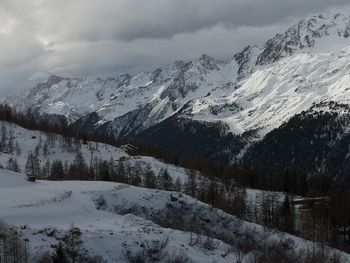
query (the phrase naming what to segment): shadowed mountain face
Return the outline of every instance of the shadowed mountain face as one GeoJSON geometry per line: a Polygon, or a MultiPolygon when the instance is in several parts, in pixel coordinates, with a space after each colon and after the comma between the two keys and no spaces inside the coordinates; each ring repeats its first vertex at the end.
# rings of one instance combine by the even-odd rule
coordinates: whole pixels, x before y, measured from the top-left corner
{"type": "Polygon", "coordinates": [[[310,173],[329,173],[339,176],[346,175],[349,168],[348,155],[348,126],[350,94],[350,44],[348,44],[350,32],[350,16],[338,14],[330,17],[316,16],[302,20],[282,34],[278,34],[261,47],[251,46],[223,61],[204,55],[194,61],[179,61],[159,68],[152,72],[144,72],[133,75],[126,74],[118,77],[105,79],[95,78],[77,79],[52,76],[45,82],[7,98],[4,102],[23,112],[29,111],[37,117],[45,118],[56,122],[64,121],[79,129],[104,135],[125,138],[151,144],[180,156],[193,156],[227,163],[238,162],[260,170],[267,167],[297,168],[310,173]]]}
{"type": "Polygon", "coordinates": [[[332,102],[314,106],[309,110],[295,116],[286,123],[277,128],[268,134],[260,141],[250,147],[244,157],[244,163],[256,169],[261,170],[273,167],[280,169],[287,169],[292,170],[297,167],[300,171],[305,171],[311,174],[315,173],[330,174],[340,176],[349,174],[349,142],[350,109],[349,105],[339,104],[332,102]]]}

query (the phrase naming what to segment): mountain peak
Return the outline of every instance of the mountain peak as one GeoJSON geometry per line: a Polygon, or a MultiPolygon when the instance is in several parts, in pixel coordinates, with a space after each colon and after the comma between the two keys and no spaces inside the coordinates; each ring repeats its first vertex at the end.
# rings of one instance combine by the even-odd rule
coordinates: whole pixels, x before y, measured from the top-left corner
{"type": "Polygon", "coordinates": [[[330,16],[319,15],[306,18],[291,27],[282,34],[278,34],[273,38],[266,42],[266,43],[263,47],[263,51],[257,59],[257,65],[264,65],[272,63],[282,58],[296,53],[301,50],[307,49],[312,50],[321,39],[331,38],[333,43],[339,42],[339,39],[344,39],[350,37],[350,17],[340,13],[330,16]]]}
{"type": "Polygon", "coordinates": [[[53,75],[49,76],[47,80],[46,79],[45,84],[51,86],[58,83],[64,79],[65,78],[56,75],[53,75]]]}
{"type": "Polygon", "coordinates": [[[203,67],[207,69],[212,70],[218,69],[218,60],[206,54],[203,54],[198,60],[198,61],[203,67]]]}
{"type": "Polygon", "coordinates": [[[239,80],[240,79],[247,75],[249,75],[256,61],[257,55],[260,54],[261,50],[258,46],[248,46],[243,49],[243,51],[234,55],[234,59],[237,63],[239,67],[238,72],[237,71],[239,80]]]}
{"type": "Polygon", "coordinates": [[[199,61],[202,62],[211,62],[215,61],[215,59],[207,54],[204,54],[200,56],[199,61]]]}

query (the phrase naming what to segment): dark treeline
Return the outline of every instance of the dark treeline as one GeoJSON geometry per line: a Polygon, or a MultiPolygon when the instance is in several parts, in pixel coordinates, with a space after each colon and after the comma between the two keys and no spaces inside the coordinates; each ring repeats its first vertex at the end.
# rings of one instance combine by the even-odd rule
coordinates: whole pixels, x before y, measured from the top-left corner
{"type": "MultiPolygon", "coordinates": [[[[210,178],[220,178],[227,181],[234,179],[243,186],[252,188],[275,191],[283,191],[299,195],[306,195],[309,191],[325,194],[332,188],[333,182],[331,177],[317,176],[308,179],[307,174],[302,171],[286,170],[274,167],[269,171],[254,171],[246,167],[228,165],[206,160],[184,157],[175,156],[171,153],[162,151],[155,147],[150,145],[146,145],[132,141],[135,147],[127,152],[131,155],[140,155],[151,156],[171,164],[178,165],[185,168],[197,170],[203,175],[210,178]]],[[[127,144],[127,142],[113,136],[104,136],[100,134],[92,133],[86,133],[73,127],[68,125],[65,121],[55,122],[56,121],[49,122],[43,118],[36,118],[30,112],[26,114],[20,113],[13,109],[9,106],[0,104],[0,121],[7,121],[13,123],[30,130],[38,130],[47,133],[58,134],[68,139],[66,141],[78,140],[105,143],[117,147],[127,144]]]]}

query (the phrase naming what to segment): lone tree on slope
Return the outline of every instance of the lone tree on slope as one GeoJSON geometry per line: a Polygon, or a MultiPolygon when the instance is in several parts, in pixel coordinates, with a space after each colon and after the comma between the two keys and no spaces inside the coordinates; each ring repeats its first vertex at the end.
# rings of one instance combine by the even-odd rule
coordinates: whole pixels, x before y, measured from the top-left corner
{"type": "Polygon", "coordinates": [[[30,152],[28,155],[26,164],[25,169],[27,177],[27,180],[31,182],[35,182],[36,178],[39,177],[40,173],[40,165],[39,160],[35,155],[30,152]]]}

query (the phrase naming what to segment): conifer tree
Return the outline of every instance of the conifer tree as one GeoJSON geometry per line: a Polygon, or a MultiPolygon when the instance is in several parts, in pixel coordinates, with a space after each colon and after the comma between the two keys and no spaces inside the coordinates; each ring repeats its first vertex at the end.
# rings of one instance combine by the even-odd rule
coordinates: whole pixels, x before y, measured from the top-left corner
{"type": "Polygon", "coordinates": [[[145,167],[147,168],[146,169],[144,175],[144,186],[147,188],[153,189],[156,188],[157,184],[157,179],[153,171],[152,171],[150,166],[149,165],[145,167]]]}
{"type": "Polygon", "coordinates": [[[0,144],[2,152],[4,150],[5,150],[7,142],[7,135],[6,126],[5,128],[4,124],[2,124],[1,131],[1,144],[0,144]]]}
{"type": "Polygon", "coordinates": [[[111,174],[109,174],[108,164],[107,161],[104,161],[100,160],[98,167],[99,175],[99,179],[103,181],[111,181],[111,174]]]}
{"type": "Polygon", "coordinates": [[[158,181],[159,187],[160,189],[169,191],[173,190],[173,181],[172,177],[171,177],[166,169],[162,170],[161,170],[159,175],[158,177],[158,181]]]}
{"type": "Polygon", "coordinates": [[[12,157],[10,157],[7,162],[6,165],[6,169],[16,172],[20,172],[20,167],[18,163],[16,158],[12,157]]]}
{"type": "Polygon", "coordinates": [[[27,177],[27,180],[30,181],[34,182],[36,179],[36,178],[40,177],[40,163],[38,158],[30,152],[29,151],[25,168],[26,173],[27,177]]]}
{"type": "Polygon", "coordinates": [[[115,180],[116,182],[125,183],[126,181],[125,174],[125,170],[124,165],[122,161],[120,161],[116,164],[115,173],[115,180]]]}
{"type": "Polygon", "coordinates": [[[13,154],[14,148],[14,141],[13,143],[14,136],[13,131],[14,130],[10,129],[9,133],[8,144],[7,142],[7,147],[6,147],[8,152],[11,154],[13,154]]]}
{"type": "Polygon", "coordinates": [[[84,159],[80,150],[78,150],[76,154],[75,159],[73,163],[74,164],[70,166],[70,176],[75,179],[84,180],[88,179],[89,171],[84,159]]]}
{"type": "Polygon", "coordinates": [[[295,216],[293,203],[292,205],[290,198],[288,194],[286,194],[285,198],[282,204],[280,213],[281,221],[281,230],[285,232],[292,233],[293,235],[294,231],[294,218],[295,216]]]}
{"type": "Polygon", "coordinates": [[[63,165],[61,161],[59,160],[55,160],[57,161],[53,161],[52,165],[51,163],[50,176],[50,180],[63,180],[65,176],[63,165]]]}
{"type": "Polygon", "coordinates": [[[17,141],[16,140],[15,147],[15,151],[17,156],[20,156],[21,154],[21,149],[17,141]]]}
{"type": "Polygon", "coordinates": [[[192,170],[186,170],[186,173],[188,177],[187,181],[185,185],[185,192],[188,196],[189,195],[193,197],[196,197],[197,191],[197,178],[196,173],[195,171],[191,169],[192,170]]]}
{"type": "Polygon", "coordinates": [[[65,250],[67,255],[70,260],[71,263],[74,263],[79,262],[79,257],[81,256],[82,244],[83,243],[81,239],[81,232],[79,228],[72,226],[71,227],[68,234],[65,238],[64,240],[65,246],[65,250]]]}
{"type": "Polygon", "coordinates": [[[181,179],[178,177],[177,177],[174,184],[174,187],[173,187],[175,191],[180,192],[181,192],[182,188],[182,186],[181,179]]]}
{"type": "Polygon", "coordinates": [[[46,160],[45,164],[43,165],[41,175],[42,179],[44,179],[45,180],[49,178],[50,176],[51,165],[50,160],[46,160]]]}
{"type": "Polygon", "coordinates": [[[59,242],[57,246],[51,256],[51,259],[53,263],[68,263],[67,257],[63,246],[62,242],[59,242]]]}

